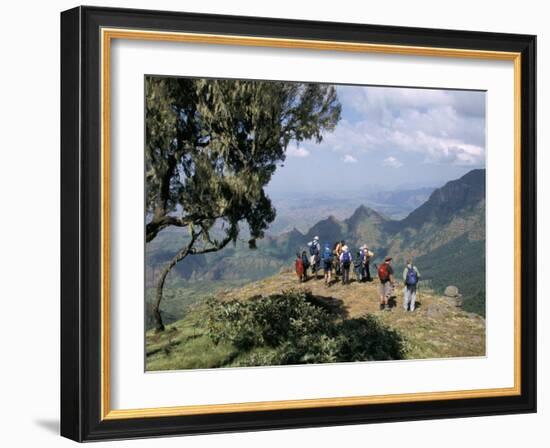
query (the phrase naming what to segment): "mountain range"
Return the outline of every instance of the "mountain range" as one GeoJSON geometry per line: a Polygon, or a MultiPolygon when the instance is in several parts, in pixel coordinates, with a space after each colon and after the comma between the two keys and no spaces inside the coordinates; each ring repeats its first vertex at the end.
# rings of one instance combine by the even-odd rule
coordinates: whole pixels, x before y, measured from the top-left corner
{"type": "MultiPolygon", "coordinates": [[[[429,281],[435,290],[441,290],[450,284],[456,285],[465,298],[465,308],[483,315],[485,311],[485,169],[476,169],[434,190],[425,202],[402,219],[393,219],[365,205],[360,205],[346,220],[330,216],[317,222],[304,233],[296,228],[278,235],[268,235],[258,243],[258,248],[252,252],[244,241],[217,253],[187,258],[177,265],[171,279],[172,284],[181,287],[193,282],[229,281],[243,283],[260,279],[272,275],[289,266],[296,252],[306,249],[307,242],[318,236],[323,244],[343,240],[354,250],[366,243],[376,255],[374,263],[379,263],[387,254],[393,257],[397,272],[402,269],[407,258],[413,257],[425,281],[429,281]]],[[[149,269],[148,287],[154,287],[154,267],[165,263],[182,243],[181,238],[176,232],[165,231],[146,247],[147,262],[149,269]]],[[[294,219],[300,222],[300,215],[298,210],[294,219]]]]}
{"type": "Polygon", "coordinates": [[[295,228],[304,233],[308,231],[310,227],[326,217],[331,215],[338,219],[344,219],[353,214],[358,204],[363,204],[393,219],[402,219],[427,200],[435,188],[427,187],[393,191],[383,190],[375,186],[359,186],[355,189],[347,191],[321,192],[296,192],[292,194],[288,193],[283,194],[276,192],[269,194],[277,209],[276,218],[270,225],[267,231],[269,235],[277,235],[295,228]],[[299,222],[295,219],[299,215],[299,222]]]}

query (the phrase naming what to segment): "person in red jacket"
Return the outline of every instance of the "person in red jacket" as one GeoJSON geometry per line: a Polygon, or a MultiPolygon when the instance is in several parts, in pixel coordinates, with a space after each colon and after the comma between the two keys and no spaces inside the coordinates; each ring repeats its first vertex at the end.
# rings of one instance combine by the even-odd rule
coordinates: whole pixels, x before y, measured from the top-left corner
{"type": "Polygon", "coordinates": [[[304,281],[305,279],[305,271],[303,262],[302,257],[300,253],[296,253],[295,267],[296,273],[297,276],[300,283],[304,281]]]}
{"type": "Polygon", "coordinates": [[[387,256],[382,264],[378,268],[378,275],[380,282],[379,288],[380,300],[380,310],[390,310],[388,302],[391,294],[394,281],[394,273],[392,265],[392,257],[387,256]]]}

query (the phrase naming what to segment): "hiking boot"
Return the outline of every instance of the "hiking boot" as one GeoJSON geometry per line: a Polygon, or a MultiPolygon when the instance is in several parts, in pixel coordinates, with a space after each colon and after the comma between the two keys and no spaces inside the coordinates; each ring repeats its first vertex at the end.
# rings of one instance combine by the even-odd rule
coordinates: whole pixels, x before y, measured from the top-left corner
{"type": "Polygon", "coordinates": [[[384,304],[380,304],[380,310],[384,310],[385,309],[385,305],[384,304]]]}
{"type": "Polygon", "coordinates": [[[385,311],[391,311],[390,305],[388,304],[386,304],[385,307],[385,311]]]}

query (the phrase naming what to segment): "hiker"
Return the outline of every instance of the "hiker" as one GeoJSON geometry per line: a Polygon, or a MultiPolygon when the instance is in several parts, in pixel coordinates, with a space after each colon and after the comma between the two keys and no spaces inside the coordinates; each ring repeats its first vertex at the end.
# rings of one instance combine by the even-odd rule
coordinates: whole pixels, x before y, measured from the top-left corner
{"type": "Polygon", "coordinates": [[[359,248],[358,257],[360,257],[360,262],[361,282],[366,281],[366,277],[365,264],[366,256],[365,251],[366,245],[364,245],[359,248]]]}
{"type": "Polygon", "coordinates": [[[333,253],[329,243],[325,243],[323,251],[321,258],[324,274],[324,282],[327,287],[330,287],[331,283],[331,277],[333,258],[333,253]]]}
{"type": "Polygon", "coordinates": [[[295,268],[296,274],[300,283],[303,281],[304,277],[304,266],[303,262],[302,257],[299,252],[296,253],[295,268]]]}
{"type": "Polygon", "coordinates": [[[307,254],[305,250],[303,250],[301,255],[303,266],[304,272],[303,277],[304,275],[304,281],[307,281],[308,277],[307,271],[310,266],[309,260],[307,254]]]}
{"type": "Polygon", "coordinates": [[[351,253],[347,245],[343,245],[341,254],[339,259],[341,267],[342,277],[342,285],[349,284],[349,274],[351,265],[353,261],[351,253]]]}
{"type": "Polygon", "coordinates": [[[339,247],[340,243],[338,240],[335,244],[334,242],[333,251],[332,249],[333,255],[333,265],[335,276],[335,280],[338,281],[339,269],[339,257],[337,254],[338,250],[339,252],[339,247]]]}
{"type": "Polygon", "coordinates": [[[320,245],[318,236],[315,236],[312,241],[307,244],[309,247],[310,260],[310,264],[313,276],[316,276],[316,273],[319,266],[320,245]]]}
{"type": "Polygon", "coordinates": [[[389,256],[387,256],[382,264],[378,268],[378,275],[380,282],[379,288],[380,302],[380,310],[391,310],[388,302],[391,294],[394,281],[392,262],[392,258],[389,256]]]}
{"type": "Polygon", "coordinates": [[[363,258],[362,251],[361,249],[356,252],[356,257],[354,263],[354,269],[356,277],[356,281],[358,282],[362,282],[364,278],[364,263],[363,258]]]}
{"type": "Polygon", "coordinates": [[[338,242],[335,249],[336,250],[336,254],[339,258],[343,251],[343,249],[346,244],[344,240],[342,240],[338,242]]]}
{"type": "Polygon", "coordinates": [[[420,276],[420,274],[417,268],[413,263],[412,259],[407,259],[407,264],[403,272],[404,292],[404,304],[403,304],[405,311],[409,311],[413,312],[415,310],[416,294],[417,286],[420,276]]]}
{"type": "Polygon", "coordinates": [[[373,281],[370,271],[370,261],[374,258],[375,254],[371,251],[369,249],[367,245],[363,245],[363,253],[362,255],[364,267],[363,276],[364,281],[371,282],[373,281]]]}
{"type": "Polygon", "coordinates": [[[342,253],[342,249],[345,244],[345,240],[342,240],[335,243],[334,250],[335,262],[334,266],[335,270],[335,275],[337,281],[339,275],[341,274],[341,268],[340,257],[342,253]]]}

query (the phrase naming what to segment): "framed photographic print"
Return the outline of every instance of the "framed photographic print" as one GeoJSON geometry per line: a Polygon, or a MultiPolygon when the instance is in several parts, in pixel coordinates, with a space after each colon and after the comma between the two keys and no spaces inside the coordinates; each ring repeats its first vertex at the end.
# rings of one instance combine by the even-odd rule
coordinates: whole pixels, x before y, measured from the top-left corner
{"type": "Polygon", "coordinates": [[[80,7],[61,13],[62,329],[61,434],[77,441],[536,412],[536,319],[535,36],[88,7],[80,7]]]}

